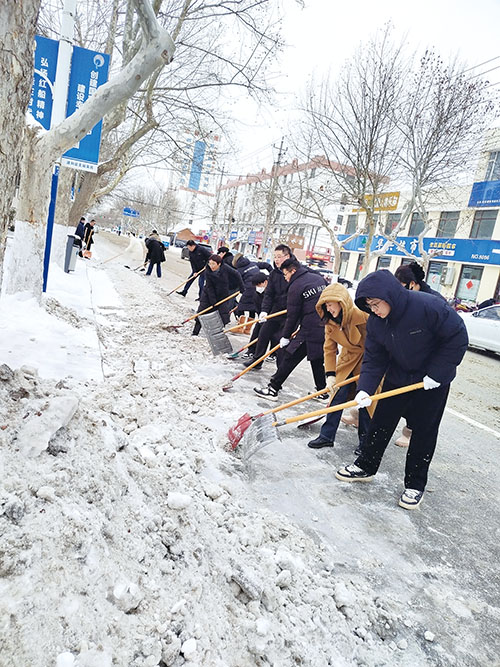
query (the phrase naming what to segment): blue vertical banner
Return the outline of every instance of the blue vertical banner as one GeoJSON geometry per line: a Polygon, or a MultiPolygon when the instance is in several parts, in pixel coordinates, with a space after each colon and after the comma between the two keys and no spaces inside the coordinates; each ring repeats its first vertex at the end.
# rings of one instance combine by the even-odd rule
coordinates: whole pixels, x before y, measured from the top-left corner
{"type": "Polygon", "coordinates": [[[53,88],[55,80],[59,46],[59,42],[51,39],[36,35],[35,40],[34,73],[31,96],[28,109],[33,118],[43,126],[46,131],[50,129],[53,101],[53,88]]]}
{"type": "MultiPolygon", "coordinates": [[[[82,106],[84,102],[96,92],[97,88],[107,81],[108,75],[110,58],[108,54],[101,53],[74,46],[73,50],[69,83],[66,117],[70,116],[82,106]]],[[[62,165],[78,169],[97,172],[102,125],[102,120],[81,139],[79,143],[64,154],[62,160],[62,165]]]]}
{"type": "Polygon", "coordinates": [[[199,190],[201,176],[206,148],[205,142],[196,140],[194,148],[190,177],[188,187],[194,190],[199,190]]]}

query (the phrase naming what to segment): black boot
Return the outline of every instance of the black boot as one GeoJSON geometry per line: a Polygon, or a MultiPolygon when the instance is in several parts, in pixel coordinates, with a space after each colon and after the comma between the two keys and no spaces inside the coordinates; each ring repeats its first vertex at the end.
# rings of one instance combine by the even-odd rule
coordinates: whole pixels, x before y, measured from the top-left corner
{"type": "Polygon", "coordinates": [[[316,439],[311,440],[308,444],[308,447],[311,448],[318,449],[326,447],[332,447],[334,446],[334,442],[323,437],[323,436],[319,435],[316,439]]]}
{"type": "MultiPolygon", "coordinates": [[[[258,360],[253,357],[252,357],[247,360],[243,362],[243,364],[245,367],[249,367],[250,366],[256,361],[258,360]]],[[[260,370],[262,367],[262,362],[256,366],[251,370],[260,370]]]]}
{"type": "Polygon", "coordinates": [[[187,294],[183,291],[177,291],[176,294],[181,295],[179,296],[185,297],[186,295],[187,294]]]}

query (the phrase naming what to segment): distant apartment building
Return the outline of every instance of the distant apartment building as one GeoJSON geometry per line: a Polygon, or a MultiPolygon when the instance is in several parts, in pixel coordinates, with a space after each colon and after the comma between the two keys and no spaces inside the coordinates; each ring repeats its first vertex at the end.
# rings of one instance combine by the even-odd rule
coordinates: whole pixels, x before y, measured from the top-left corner
{"type": "Polygon", "coordinates": [[[221,138],[220,135],[211,132],[203,133],[197,129],[185,128],[178,136],[178,148],[175,158],[175,167],[171,173],[169,188],[175,191],[179,201],[180,210],[179,216],[182,220],[182,226],[191,228],[196,232],[202,227],[206,227],[210,221],[216,193],[218,178],[216,167],[221,138]]]}

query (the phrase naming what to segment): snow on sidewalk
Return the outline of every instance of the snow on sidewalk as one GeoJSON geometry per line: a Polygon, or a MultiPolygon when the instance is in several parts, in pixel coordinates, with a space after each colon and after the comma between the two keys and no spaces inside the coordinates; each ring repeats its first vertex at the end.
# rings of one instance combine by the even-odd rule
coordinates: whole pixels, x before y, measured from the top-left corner
{"type": "Polygon", "coordinates": [[[281,515],[259,506],[251,496],[245,467],[227,448],[225,432],[247,408],[239,392],[224,394],[219,388],[235,371],[230,361],[212,358],[205,340],[191,338],[189,324],[179,333],[168,333],[165,328],[189,316],[189,307],[177,297],[165,299],[165,285],[119,267],[83,267],[92,289],[92,300],[72,309],[64,296],[64,274],[44,308],[2,300],[2,320],[11,313],[24,323],[18,340],[3,341],[0,351],[0,653],[2,667],[71,667],[202,665],[208,667],[366,665],[426,665],[431,644],[423,628],[413,628],[402,602],[345,568],[335,568],[326,545],[281,515]],[[16,346],[26,353],[29,336],[37,335],[39,356],[16,357],[16,346]],[[35,335],[29,332],[30,308],[40,326],[35,335]],[[79,363],[70,365],[65,350],[71,349],[79,363]]]}

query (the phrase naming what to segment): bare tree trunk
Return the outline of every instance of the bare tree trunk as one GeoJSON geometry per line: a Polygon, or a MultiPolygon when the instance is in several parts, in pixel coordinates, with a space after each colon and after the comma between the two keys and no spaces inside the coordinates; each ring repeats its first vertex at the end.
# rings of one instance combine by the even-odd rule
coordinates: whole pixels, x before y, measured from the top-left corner
{"type": "Polygon", "coordinates": [[[17,216],[19,231],[15,236],[13,246],[13,270],[9,272],[6,292],[11,293],[29,290],[35,297],[41,297],[45,228],[49,199],[52,165],[64,152],[76,143],[106,114],[125,100],[131,97],[155,70],[171,62],[175,47],[170,35],[159,25],[153,13],[149,0],[135,0],[135,6],[143,33],[141,47],[128,65],[97,90],[76,112],[50,131],[43,133],[34,128],[26,128],[19,206],[17,216]]]}
{"type": "Polygon", "coordinates": [[[32,82],[32,66],[34,37],[41,0],[16,0],[16,2],[0,2],[0,107],[2,111],[0,117],[0,289],[2,280],[7,228],[9,223],[17,176],[19,172],[21,156],[20,146],[22,142],[25,125],[25,114],[29,101],[32,82]]]}

